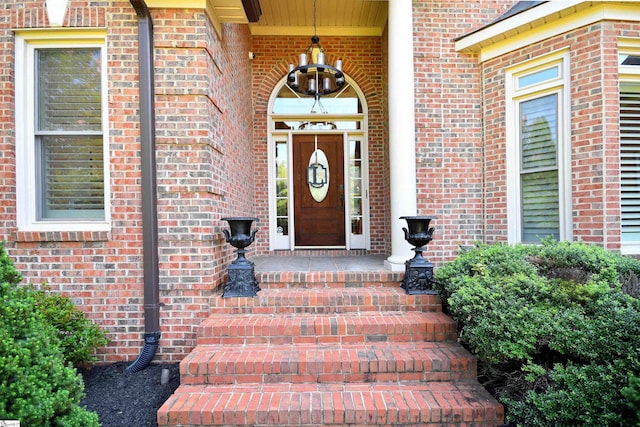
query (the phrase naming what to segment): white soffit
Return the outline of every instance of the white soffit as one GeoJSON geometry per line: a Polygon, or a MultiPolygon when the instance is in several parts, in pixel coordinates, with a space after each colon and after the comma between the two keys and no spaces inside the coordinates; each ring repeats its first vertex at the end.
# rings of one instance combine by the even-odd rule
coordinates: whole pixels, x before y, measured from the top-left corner
{"type": "MultiPolygon", "coordinates": [[[[388,15],[388,0],[317,0],[316,14],[317,32],[319,36],[381,36],[386,26],[388,15]]],[[[260,0],[262,15],[258,22],[249,24],[250,30],[253,35],[267,36],[274,35],[309,36],[313,35],[314,0],[260,0]]]]}
{"type": "Polygon", "coordinates": [[[478,53],[480,62],[489,60],[543,40],[586,25],[605,20],[640,21],[640,3],[632,2],[602,2],[580,1],[550,1],[463,37],[455,42],[456,51],[478,53]]]}
{"type": "Polygon", "coordinates": [[[146,3],[149,8],[156,9],[206,9],[214,13],[220,22],[245,23],[249,23],[243,7],[242,0],[146,0],[146,3]]]}
{"type": "Polygon", "coordinates": [[[221,23],[234,23],[247,24],[248,20],[241,0],[146,0],[147,7],[154,9],[196,9],[205,10],[211,20],[214,27],[218,35],[222,38],[222,32],[221,23]]]}

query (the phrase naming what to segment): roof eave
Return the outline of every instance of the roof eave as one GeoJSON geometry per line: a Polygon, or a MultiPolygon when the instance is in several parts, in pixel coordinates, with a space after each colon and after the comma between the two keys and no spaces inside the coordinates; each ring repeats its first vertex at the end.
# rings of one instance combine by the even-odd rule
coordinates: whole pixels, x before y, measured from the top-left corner
{"type": "Polygon", "coordinates": [[[503,40],[510,35],[524,32],[530,30],[535,22],[548,22],[549,18],[553,18],[564,11],[573,9],[581,5],[586,6],[593,2],[586,2],[582,0],[571,0],[559,2],[552,1],[540,4],[510,17],[499,21],[467,34],[460,37],[455,40],[455,47],[456,51],[469,52],[477,53],[484,47],[503,40]]]}

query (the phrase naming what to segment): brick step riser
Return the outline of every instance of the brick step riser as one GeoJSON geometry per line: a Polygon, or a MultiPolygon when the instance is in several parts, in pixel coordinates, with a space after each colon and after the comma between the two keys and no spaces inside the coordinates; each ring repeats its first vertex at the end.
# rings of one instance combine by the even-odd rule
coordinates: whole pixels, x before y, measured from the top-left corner
{"type": "Polygon", "coordinates": [[[270,384],[284,382],[291,383],[317,383],[321,384],[340,383],[364,383],[410,381],[435,382],[470,380],[476,379],[475,371],[465,370],[467,371],[423,372],[355,373],[332,373],[316,374],[312,373],[268,374],[239,374],[235,373],[207,375],[181,375],[181,384],[202,385],[253,384],[258,383],[270,384]]]}
{"type": "Polygon", "coordinates": [[[392,342],[443,341],[454,341],[457,337],[457,324],[440,313],[399,312],[388,312],[366,315],[292,315],[287,317],[275,315],[246,316],[220,315],[213,315],[197,328],[197,344],[233,344],[237,345],[248,344],[333,344],[392,342]]]}
{"type": "MultiPolygon", "coordinates": [[[[295,385],[287,391],[281,390],[279,385],[254,385],[240,386],[254,391],[232,391],[227,388],[236,386],[207,386],[204,393],[191,394],[187,392],[182,393],[183,400],[189,404],[190,411],[171,410],[173,406],[180,407],[185,403],[177,401],[159,412],[159,425],[200,426],[209,425],[260,426],[329,426],[333,425],[390,426],[439,426],[494,427],[503,423],[502,408],[495,406],[487,392],[479,389],[452,389],[445,384],[440,388],[425,390],[389,383],[373,385],[376,389],[372,390],[366,385],[355,390],[343,391],[327,385],[325,390],[319,390],[323,385],[314,385],[315,391],[300,385],[300,391],[295,391],[295,385]],[[476,396],[471,402],[464,403],[470,396],[476,396]]],[[[178,391],[195,386],[181,385],[178,391]]]]}
{"type": "Polygon", "coordinates": [[[368,313],[391,311],[398,312],[407,312],[411,311],[426,312],[441,312],[440,306],[437,307],[428,305],[420,306],[398,306],[394,305],[386,306],[341,306],[335,307],[327,306],[323,307],[307,306],[302,307],[286,306],[261,306],[257,304],[255,306],[231,307],[216,307],[211,309],[211,314],[236,314],[240,315],[255,314],[279,314],[283,315],[292,314],[345,314],[368,313]]]}
{"type": "Polygon", "coordinates": [[[348,336],[340,335],[306,336],[252,336],[230,337],[204,337],[198,336],[196,345],[236,345],[269,344],[281,345],[288,344],[318,344],[322,345],[333,344],[355,344],[385,342],[410,342],[433,341],[439,342],[456,340],[456,335],[453,333],[442,333],[426,334],[411,333],[403,335],[395,334],[386,334],[383,332],[379,335],[352,335],[348,336]]]}
{"type": "Polygon", "coordinates": [[[419,342],[426,341],[433,342],[454,341],[457,337],[456,330],[448,325],[417,325],[403,325],[402,329],[396,325],[372,327],[368,328],[354,328],[346,331],[340,328],[330,329],[316,329],[310,328],[305,331],[299,329],[292,333],[280,333],[275,329],[262,329],[258,328],[242,331],[235,328],[213,327],[208,327],[205,333],[198,333],[197,345],[233,345],[256,344],[273,344],[277,345],[290,344],[354,344],[392,342],[419,342]]]}
{"type": "Polygon", "coordinates": [[[318,289],[327,288],[331,289],[352,288],[369,288],[374,287],[397,288],[400,286],[400,282],[385,282],[381,281],[369,282],[346,282],[348,283],[337,281],[306,281],[308,280],[283,282],[277,281],[266,281],[262,280],[257,276],[258,283],[261,289],[318,289]]]}
{"type": "Polygon", "coordinates": [[[217,297],[211,304],[213,313],[225,314],[323,314],[392,312],[420,311],[425,312],[440,312],[442,307],[439,299],[434,298],[424,298],[420,300],[413,298],[403,298],[391,297],[386,299],[378,298],[372,301],[358,301],[353,298],[327,299],[315,298],[298,302],[285,298],[275,298],[271,297],[263,298],[259,295],[257,297],[242,300],[217,297]]]}
{"type": "Polygon", "coordinates": [[[410,381],[451,381],[476,378],[476,361],[470,354],[453,344],[447,343],[429,345],[398,343],[390,345],[376,343],[366,345],[333,347],[318,349],[314,347],[294,346],[248,346],[235,351],[224,346],[199,346],[180,363],[182,383],[195,384],[226,384],[287,382],[292,383],[326,383],[410,381]]]}

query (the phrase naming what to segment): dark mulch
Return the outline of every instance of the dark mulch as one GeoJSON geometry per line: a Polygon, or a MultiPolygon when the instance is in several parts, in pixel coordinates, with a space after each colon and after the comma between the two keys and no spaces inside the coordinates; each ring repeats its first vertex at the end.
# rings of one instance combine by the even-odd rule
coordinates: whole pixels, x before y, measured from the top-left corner
{"type": "Polygon", "coordinates": [[[140,372],[129,374],[125,372],[128,363],[120,362],[115,364],[94,366],[88,369],[79,369],[84,379],[86,397],[81,401],[81,405],[92,411],[98,412],[101,427],[157,427],[156,413],[159,408],[175,390],[179,384],[179,364],[152,364],[140,372]],[[167,383],[161,385],[161,374],[163,369],[169,369],[169,379],[167,383]]]}

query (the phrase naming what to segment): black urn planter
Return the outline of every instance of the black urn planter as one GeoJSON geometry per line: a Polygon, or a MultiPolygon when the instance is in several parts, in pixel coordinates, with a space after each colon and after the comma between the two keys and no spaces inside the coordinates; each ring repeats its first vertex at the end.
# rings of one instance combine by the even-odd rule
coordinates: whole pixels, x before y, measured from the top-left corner
{"type": "Polygon", "coordinates": [[[407,221],[408,228],[403,228],[405,240],[414,246],[415,257],[405,262],[405,274],[401,286],[409,295],[420,294],[435,294],[438,292],[433,289],[433,264],[421,255],[424,250],[423,246],[427,245],[432,240],[434,229],[433,227],[429,228],[431,220],[438,218],[434,216],[404,216],[399,218],[407,221]]]}
{"type": "Polygon", "coordinates": [[[223,298],[236,297],[255,297],[260,290],[255,275],[254,263],[246,259],[245,255],[246,251],[245,248],[254,242],[258,229],[251,230],[252,223],[259,219],[254,217],[229,217],[221,219],[228,222],[230,227],[230,231],[225,229],[223,231],[226,241],[236,248],[237,258],[227,267],[228,279],[223,288],[223,298]]]}

